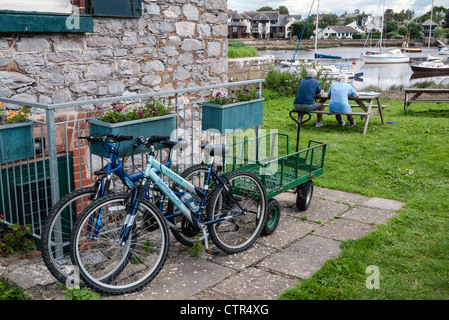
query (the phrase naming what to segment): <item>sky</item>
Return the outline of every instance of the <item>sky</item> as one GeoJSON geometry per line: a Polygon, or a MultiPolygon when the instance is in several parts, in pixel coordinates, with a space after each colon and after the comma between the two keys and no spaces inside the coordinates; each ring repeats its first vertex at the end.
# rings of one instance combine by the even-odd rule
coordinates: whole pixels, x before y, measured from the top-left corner
{"type": "MultiPolygon", "coordinates": [[[[263,6],[269,6],[275,9],[282,5],[288,8],[290,14],[299,14],[306,18],[311,10],[311,14],[315,14],[317,11],[318,0],[282,0],[278,1],[264,0],[228,0],[228,9],[235,10],[239,12],[250,11],[254,11],[263,6]],[[310,9],[313,3],[312,10],[310,9]]],[[[351,14],[357,9],[367,14],[378,15],[382,13],[382,5],[381,0],[319,0],[319,11],[321,14],[326,13],[332,13],[340,15],[346,12],[351,14]]],[[[391,9],[397,13],[409,9],[415,11],[415,16],[420,16],[431,10],[432,0],[396,0],[394,1],[388,1],[385,5],[385,9],[391,9]]],[[[449,4],[448,0],[434,0],[434,6],[443,6],[447,8],[449,4]]]]}

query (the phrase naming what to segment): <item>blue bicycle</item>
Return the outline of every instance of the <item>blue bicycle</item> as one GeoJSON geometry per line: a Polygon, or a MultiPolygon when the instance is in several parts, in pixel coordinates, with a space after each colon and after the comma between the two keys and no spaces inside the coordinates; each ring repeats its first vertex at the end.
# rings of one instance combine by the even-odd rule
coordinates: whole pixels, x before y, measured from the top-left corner
{"type": "MultiPolygon", "coordinates": [[[[132,136],[114,135],[109,134],[105,135],[95,135],[87,137],[82,137],[78,139],[85,139],[92,143],[101,143],[103,147],[110,155],[106,165],[99,170],[94,172],[96,179],[93,185],[74,190],[63,197],[53,206],[45,220],[41,237],[43,259],[48,269],[53,276],[62,283],[66,283],[68,278],[71,279],[74,271],[70,258],[70,237],[75,221],[80,214],[91,202],[112,192],[116,177],[128,188],[134,188],[135,184],[143,178],[143,172],[139,171],[129,174],[124,170],[116,144],[122,141],[133,140],[132,136]]],[[[162,213],[173,212],[173,207],[169,202],[164,194],[160,192],[159,188],[153,184],[148,184],[148,188],[144,193],[145,198],[153,202],[162,213]]],[[[169,222],[172,226],[171,231],[175,238],[184,245],[190,246],[194,244],[196,235],[187,232],[187,227],[183,225],[184,221],[172,217],[169,222]]],[[[159,145],[160,148],[168,148],[168,161],[162,164],[170,169],[172,162],[170,155],[173,148],[185,148],[185,141],[174,141],[168,140],[159,145]]],[[[187,168],[183,175],[188,180],[203,171],[201,167],[187,168]]],[[[134,149],[145,144],[147,139],[143,137],[139,137],[135,140],[134,149]]]]}
{"type": "Polygon", "coordinates": [[[169,246],[169,237],[167,226],[173,218],[186,217],[191,227],[201,231],[206,252],[213,254],[219,251],[209,246],[209,238],[220,249],[227,253],[235,253],[243,251],[253,244],[263,229],[267,218],[267,196],[262,183],[255,175],[247,171],[238,171],[222,176],[215,172],[213,162],[214,156],[223,154],[229,151],[226,145],[203,144],[202,148],[211,155],[204,187],[197,187],[155,159],[155,144],[165,142],[169,137],[152,136],[145,144],[149,151],[142,181],[129,192],[110,194],[96,200],[87,207],[76,222],[71,237],[70,247],[72,263],[79,268],[81,279],[90,287],[107,294],[123,294],[141,289],[157,275],[163,266],[167,257],[169,246]],[[156,185],[160,190],[177,208],[164,217],[156,206],[144,196],[148,183],[156,185]],[[176,184],[171,188],[162,180],[162,176],[167,177],[176,184]],[[213,180],[213,191],[208,190],[213,180]]]}

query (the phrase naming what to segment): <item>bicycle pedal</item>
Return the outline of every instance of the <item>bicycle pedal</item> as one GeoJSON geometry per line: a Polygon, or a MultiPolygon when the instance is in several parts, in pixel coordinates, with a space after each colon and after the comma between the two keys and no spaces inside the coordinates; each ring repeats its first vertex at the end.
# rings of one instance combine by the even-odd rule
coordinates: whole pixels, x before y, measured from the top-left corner
{"type": "Polygon", "coordinates": [[[220,251],[219,250],[208,248],[210,249],[206,249],[205,252],[208,254],[212,255],[216,255],[220,254],[220,251]]]}

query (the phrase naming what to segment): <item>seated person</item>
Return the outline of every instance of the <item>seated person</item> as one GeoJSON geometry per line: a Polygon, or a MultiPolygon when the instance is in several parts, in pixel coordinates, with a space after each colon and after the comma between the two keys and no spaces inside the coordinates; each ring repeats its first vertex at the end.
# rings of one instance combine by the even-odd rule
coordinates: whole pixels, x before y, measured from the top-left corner
{"type": "MultiPolygon", "coordinates": [[[[345,75],[340,75],[337,82],[333,83],[330,88],[328,94],[330,98],[329,105],[329,111],[335,113],[351,113],[352,110],[349,104],[348,97],[350,96],[359,97],[358,93],[348,84],[347,85],[348,77],[345,75]]],[[[352,115],[347,115],[347,118],[350,123],[349,127],[353,127],[356,123],[354,120],[352,115]]],[[[345,126],[345,122],[342,118],[341,115],[336,115],[336,119],[341,126],[345,126]]]]}
{"type": "MultiPolygon", "coordinates": [[[[307,77],[301,80],[300,84],[298,88],[297,94],[293,103],[295,109],[299,111],[306,112],[317,110],[323,110],[325,106],[321,103],[314,101],[316,97],[321,97],[322,91],[318,82],[316,79],[317,75],[317,71],[313,69],[309,69],[307,73],[307,77]]],[[[321,128],[322,124],[321,120],[322,118],[322,114],[317,114],[317,121],[316,126],[321,128]]],[[[299,118],[303,117],[301,115],[299,118]]]]}

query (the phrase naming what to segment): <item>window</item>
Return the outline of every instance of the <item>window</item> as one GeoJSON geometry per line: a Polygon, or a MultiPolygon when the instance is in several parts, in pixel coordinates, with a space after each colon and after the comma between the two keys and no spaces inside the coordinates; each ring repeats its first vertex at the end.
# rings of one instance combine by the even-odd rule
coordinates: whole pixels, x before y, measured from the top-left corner
{"type": "Polygon", "coordinates": [[[16,11],[27,12],[42,12],[61,13],[72,14],[72,5],[70,0],[42,0],[38,1],[32,0],[18,0],[14,1],[6,0],[0,0],[0,10],[16,11]]]}
{"type": "Polygon", "coordinates": [[[126,17],[140,17],[142,12],[142,0],[86,0],[86,5],[89,5],[90,13],[95,16],[126,17]]]}
{"type": "Polygon", "coordinates": [[[42,0],[38,1],[34,0],[18,0],[14,1],[6,0],[0,0],[0,32],[59,32],[78,33],[93,32],[93,16],[112,17],[118,17],[137,18],[141,16],[142,10],[142,0],[42,0]]]}

